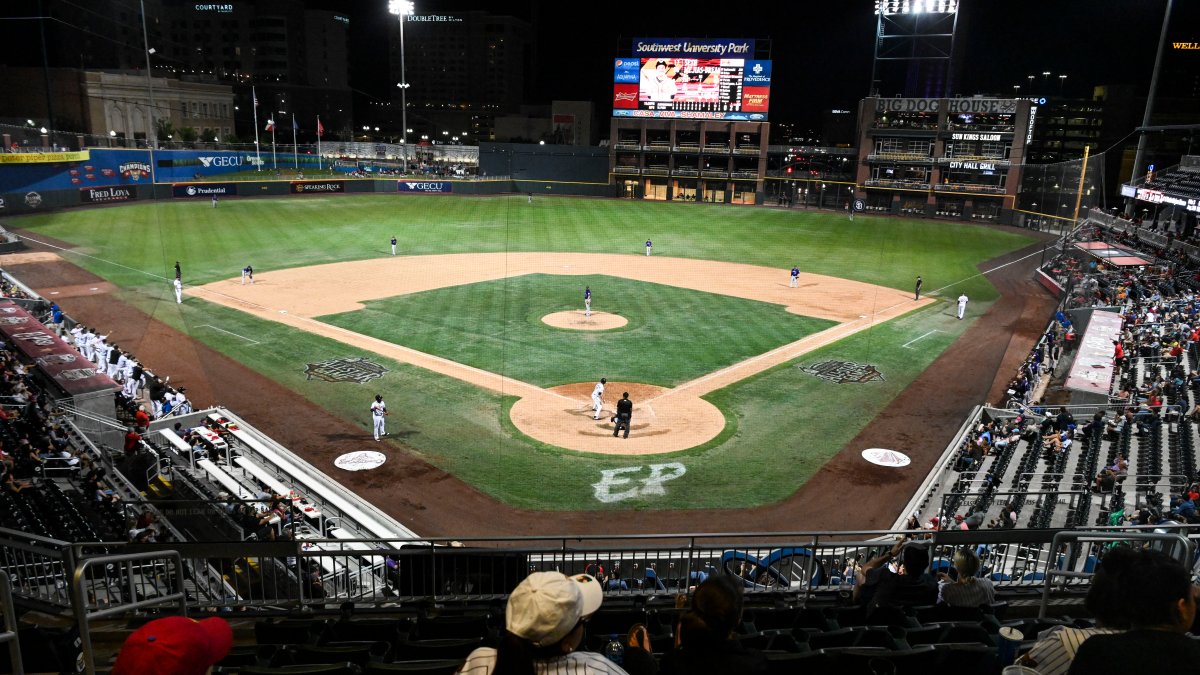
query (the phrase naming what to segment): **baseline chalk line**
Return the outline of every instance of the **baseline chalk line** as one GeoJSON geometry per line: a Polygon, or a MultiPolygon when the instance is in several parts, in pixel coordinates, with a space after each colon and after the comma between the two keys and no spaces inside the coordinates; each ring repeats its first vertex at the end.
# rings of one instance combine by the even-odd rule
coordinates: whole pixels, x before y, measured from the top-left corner
{"type": "Polygon", "coordinates": [[[260,342],[215,326],[208,324],[201,324],[196,327],[207,327],[212,329],[218,331],[234,336],[247,341],[252,344],[261,344],[260,342]]]}
{"type": "Polygon", "coordinates": [[[926,337],[934,333],[941,332],[937,329],[934,329],[921,336],[910,341],[901,346],[904,348],[910,348],[909,345],[926,337]]]}

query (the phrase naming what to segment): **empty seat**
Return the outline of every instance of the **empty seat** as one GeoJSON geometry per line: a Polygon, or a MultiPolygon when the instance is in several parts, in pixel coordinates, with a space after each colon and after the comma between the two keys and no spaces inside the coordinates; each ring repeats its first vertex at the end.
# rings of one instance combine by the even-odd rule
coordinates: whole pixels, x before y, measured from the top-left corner
{"type": "Polygon", "coordinates": [[[274,667],[266,667],[250,666],[242,668],[239,672],[243,675],[361,675],[361,669],[354,664],[348,662],[339,664],[311,664],[274,667]]]}
{"type": "Polygon", "coordinates": [[[836,650],[826,655],[830,658],[828,671],[840,674],[877,673],[893,673],[897,675],[929,675],[938,658],[938,653],[932,646],[923,645],[910,649],[887,651],[872,649],[865,649],[857,647],[836,650]]]}
{"type": "Polygon", "coordinates": [[[453,675],[465,661],[460,659],[442,659],[440,660],[419,660],[388,663],[370,663],[363,670],[363,675],[381,675],[389,673],[407,673],[411,675],[453,675]]]}
{"type": "Polygon", "coordinates": [[[362,666],[371,661],[383,662],[389,660],[391,653],[391,645],[384,642],[344,642],[319,645],[298,645],[291,649],[295,664],[323,664],[348,662],[362,666]]]}
{"type": "Polygon", "coordinates": [[[482,637],[474,639],[440,639],[420,640],[402,639],[398,645],[393,660],[398,661],[404,660],[437,659],[465,659],[475,649],[483,645],[482,637]]]}
{"type": "Polygon", "coordinates": [[[254,628],[256,643],[261,644],[315,644],[325,637],[326,620],[302,619],[282,619],[256,621],[254,628]]]}
{"type": "MultiPolygon", "coordinates": [[[[488,638],[490,629],[491,613],[475,613],[459,615],[446,615],[434,617],[420,617],[417,622],[415,636],[420,640],[435,639],[488,638]]],[[[628,625],[622,632],[627,631],[628,625]]]]}
{"type": "Polygon", "coordinates": [[[822,652],[816,651],[811,652],[789,653],[768,652],[764,654],[767,661],[766,674],[771,675],[795,675],[799,673],[821,673],[828,672],[829,657],[822,652]]]}
{"type": "Polygon", "coordinates": [[[855,646],[860,636],[860,633],[850,628],[842,628],[837,630],[809,634],[808,642],[810,649],[814,651],[831,648],[846,647],[855,646]]]}

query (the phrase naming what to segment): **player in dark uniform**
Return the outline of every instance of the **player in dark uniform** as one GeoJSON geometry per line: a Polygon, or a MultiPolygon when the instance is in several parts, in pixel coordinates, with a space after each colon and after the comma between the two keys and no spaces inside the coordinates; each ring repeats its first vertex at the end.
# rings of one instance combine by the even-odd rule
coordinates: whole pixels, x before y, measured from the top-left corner
{"type": "Polygon", "coordinates": [[[623,392],[623,398],[618,401],[616,407],[616,411],[615,424],[613,436],[617,437],[620,430],[624,427],[624,438],[628,439],[630,428],[630,424],[632,415],[633,405],[628,392],[623,392]]]}

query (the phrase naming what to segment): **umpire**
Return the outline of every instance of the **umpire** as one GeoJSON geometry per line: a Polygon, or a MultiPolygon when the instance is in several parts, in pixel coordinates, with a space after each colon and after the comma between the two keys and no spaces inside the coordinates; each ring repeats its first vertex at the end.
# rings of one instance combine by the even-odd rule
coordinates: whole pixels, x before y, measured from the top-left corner
{"type": "Polygon", "coordinates": [[[628,392],[623,392],[623,398],[617,402],[615,424],[613,436],[616,437],[623,426],[624,429],[624,438],[628,439],[630,428],[630,423],[632,415],[633,405],[628,392]]]}

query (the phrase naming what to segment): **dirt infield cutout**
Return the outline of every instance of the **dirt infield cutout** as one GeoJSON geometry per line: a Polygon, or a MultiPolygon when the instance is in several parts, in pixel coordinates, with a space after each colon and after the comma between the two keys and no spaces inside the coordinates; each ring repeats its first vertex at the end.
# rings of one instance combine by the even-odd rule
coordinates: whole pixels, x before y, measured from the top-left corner
{"type": "MultiPolygon", "coordinates": [[[[584,253],[483,253],[381,258],[272,271],[258,269],[254,285],[241,285],[239,277],[187,289],[187,294],[344,343],[508,395],[520,396],[510,412],[511,421],[522,433],[547,444],[576,451],[605,454],[646,455],[682,451],[715,438],[725,426],[724,414],[701,396],[935,301],[927,297],[915,302],[909,292],[829,276],[801,273],[799,288],[789,288],[788,270],[733,263],[676,258],[584,253]],[[785,305],[788,312],[838,321],[838,325],[669,389],[644,384],[609,382],[604,397],[604,414],[599,421],[592,420],[590,395],[595,382],[581,382],[547,389],[324,323],[313,317],[361,309],[364,302],[435,289],[537,273],[561,275],[606,275],[785,305]],[[633,422],[629,439],[613,439],[610,418],[624,390],[635,402],[633,422]]],[[[559,312],[583,318],[581,309],[559,312]]]]}

